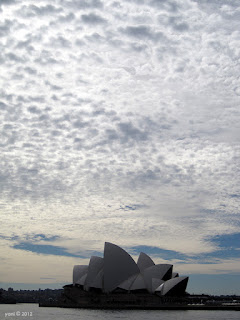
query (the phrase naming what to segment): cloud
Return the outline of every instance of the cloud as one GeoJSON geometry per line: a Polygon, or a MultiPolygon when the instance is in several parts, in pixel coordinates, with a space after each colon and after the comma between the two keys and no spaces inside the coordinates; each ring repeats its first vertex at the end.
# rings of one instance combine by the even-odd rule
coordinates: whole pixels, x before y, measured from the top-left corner
{"type": "Polygon", "coordinates": [[[49,4],[44,6],[40,6],[34,5],[30,4],[32,5],[24,5],[21,7],[21,11],[19,11],[19,14],[24,17],[26,18],[30,18],[36,16],[40,16],[40,17],[48,15],[56,14],[62,11],[62,9],[61,9],[49,4]]]}
{"type": "Polygon", "coordinates": [[[133,126],[132,123],[127,123],[121,122],[123,123],[119,123],[118,126],[123,136],[123,140],[126,141],[130,138],[130,139],[139,140],[146,140],[148,139],[148,135],[147,132],[144,132],[133,126]]]}
{"type": "Polygon", "coordinates": [[[11,20],[5,20],[4,23],[3,22],[0,26],[0,37],[2,37],[6,36],[6,34],[10,31],[11,25],[11,20]]]}
{"type": "Polygon", "coordinates": [[[134,253],[138,255],[142,252],[146,253],[147,254],[152,257],[159,257],[166,260],[176,259],[184,261],[189,258],[187,256],[174,251],[166,250],[156,247],[154,247],[141,245],[139,246],[133,247],[129,249],[132,254],[134,254],[134,253]]]}
{"type": "Polygon", "coordinates": [[[121,32],[131,37],[136,38],[140,40],[142,39],[144,40],[148,39],[150,40],[157,41],[163,37],[163,34],[160,32],[156,32],[151,30],[150,27],[142,25],[140,26],[128,26],[125,28],[120,29],[121,32]]]}
{"type": "Polygon", "coordinates": [[[163,9],[174,12],[178,11],[179,5],[180,2],[178,1],[161,0],[152,0],[149,5],[159,9],[163,9]]]}
{"type": "Polygon", "coordinates": [[[2,0],[0,4],[0,6],[12,5],[16,3],[16,1],[14,0],[2,0]]]}
{"type": "Polygon", "coordinates": [[[62,256],[66,256],[77,257],[77,255],[74,255],[67,252],[66,251],[64,248],[50,245],[41,245],[26,243],[20,243],[12,247],[15,249],[33,252],[40,254],[46,254],[62,256]]]}
{"type": "Polygon", "coordinates": [[[73,21],[76,17],[74,13],[71,12],[65,15],[61,15],[59,18],[59,21],[62,22],[66,23],[69,22],[73,21]]]}
{"type": "Polygon", "coordinates": [[[4,102],[0,102],[0,106],[1,110],[6,110],[7,106],[4,102]]]}
{"type": "Polygon", "coordinates": [[[172,27],[175,30],[181,32],[187,31],[189,29],[189,25],[185,22],[183,22],[179,21],[179,18],[175,17],[170,17],[169,19],[169,23],[172,27]]]}
{"type": "Polygon", "coordinates": [[[88,13],[90,14],[85,15],[87,14],[81,16],[82,21],[87,24],[94,25],[106,23],[106,20],[100,16],[93,13],[88,13]]]}
{"type": "Polygon", "coordinates": [[[104,6],[103,2],[98,0],[93,0],[87,1],[89,0],[84,0],[80,2],[77,0],[70,0],[69,2],[68,0],[67,6],[74,7],[76,9],[87,9],[91,8],[102,9],[104,6]]]}

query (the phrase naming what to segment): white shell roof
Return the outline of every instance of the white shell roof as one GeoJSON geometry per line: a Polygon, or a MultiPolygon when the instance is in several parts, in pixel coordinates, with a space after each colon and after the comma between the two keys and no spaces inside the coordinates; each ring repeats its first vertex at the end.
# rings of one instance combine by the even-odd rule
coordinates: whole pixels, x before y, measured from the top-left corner
{"type": "Polygon", "coordinates": [[[179,277],[179,273],[175,272],[172,273],[172,278],[179,277]]]}
{"type": "Polygon", "coordinates": [[[99,288],[102,289],[103,287],[103,269],[101,269],[94,280],[94,281],[91,282],[91,287],[95,288],[99,288]]]}
{"type": "Polygon", "coordinates": [[[161,285],[160,283],[160,286],[155,289],[155,292],[161,294],[163,289],[164,283],[164,281],[161,285]]]}
{"type": "Polygon", "coordinates": [[[104,251],[104,268],[103,266],[104,274],[104,292],[110,292],[113,290],[124,281],[133,275],[139,273],[139,269],[137,265],[130,255],[124,250],[118,246],[106,241],[104,251]]]}
{"type": "Polygon", "coordinates": [[[141,252],[139,256],[137,264],[127,252],[118,246],[106,241],[104,249],[104,258],[92,256],[88,265],[75,265],[73,271],[73,285],[79,284],[84,286],[84,290],[88,291],[91,287],[100,289],[104,292],[112,292],[114,289],[119,288],[129,291],[141,290],[146,289],[151,293],[157,292],[157,294],[164,295],[182,294],[185,290],[188,282],[188,277],[179,277],[178,273],[172,271],[173,266],[170,264],[159,264],[155,265],[151,258],[146,254],[141,252]]]}
{"type": "Polygon", "coordinates": [[[137,264],[140,270],[140,272],[142,272],[147,268],[151,266],[154,266],[155,264],[151,258],[146,254],[142,252],[141,252],[138,258],[137,264]]]}
{"type": "Polygon", "coordinates": [[[80,280],[82,276],[86,274],[88,270],[88,266],[84,265],[75,265],[73,269],[73,285],[75,285],[80,280]]]}
{"type": "Polygon", "coordinates": [[[165,282],[162,286],[159,287],[154,291],[162,293],[161,294],[161,295],[165,295],[171,290],[175,288],[173,287],[177,287],[180,283],[181,284],[186,288],[188,280],[188,277],[180,276],[182,277],[177,277],[169,280],[165,282]]]}
{"type": "Polygon", "coordinates": [[[76,284],[83,285],[85,285],[86,277],[87,277],[87,273],[85,274],[78,280],[77,280],[76,284]]]}
{"type": "Polygon", "coordinates": [[[151,293],[154,293],[157,288],[162,284],[164,283],[164,281],[160,279],[154,278],[152,278],[152,286],[151,293]]]}
{"type": "Polygon", "coordinates": [[[130,290],[137,290],[146,289],[146,285],[143,278],[142,274],[139,273],[136,278],[132,285],[131,284],[130,290]]]}
{"type": "Polygon", "coordinates": [[[92,256],[89,263],[88,271],[85,283],[86,286],[90,287],[93,285],[91,285],[94,281],[101,269],[103,269],[103,265],[104,261],[103,258],[95,256],[92,256]]]}
{"type": "Polygon", "coordinates": [[[133,283],[137,277],[138,275],[136,274],[130,277],[126,280],[124,281],[119,285],[118,286],[119,288],[127,290],[131,290],[130,289],[133,283]]]}
{"type": "MultiPolygon", "coordinates": [[[[144,270],[143,275],[144,280],[147,288],[149,292],[152,292],[152,279],[155,278],[160,280],[164,280],[164,278],[166,275],[167,274],[171,274],[173,265],[167,264],[159,264],[150,267],[144,270]]],[[[172,276],[168,277],[171,278],[171,277],[172,276]]]]}

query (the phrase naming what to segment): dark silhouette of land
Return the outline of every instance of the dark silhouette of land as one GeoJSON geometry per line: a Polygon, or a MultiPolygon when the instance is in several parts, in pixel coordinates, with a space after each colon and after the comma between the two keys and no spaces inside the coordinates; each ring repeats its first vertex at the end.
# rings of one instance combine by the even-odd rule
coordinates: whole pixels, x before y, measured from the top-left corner
{"type": "Polygon", "coordinates": [[[52,307],[75,308],[106,309],[130,309],[173,310],[233,310],[240,311],[240,296],[234,295],[218,295],[220,296],[202,294],[198,295],[193,295],[187,294],[180,297],[160,297],[142,293],[136,294],[117,292],[109,294],[94,292],[85,292],[79,288],[68,285],[63,289],[13,290],[12,288],[8,288],[8,290],[0,289],[0,304],[31,303],[38,303],[40,307],[52,307]]]}
{"type": "Polygon", "coordinates": [[[36,290],[13,290],[12,288],[8,288],[8,290],[0,289],[0,303],[40,303],[44,301],[45,302],[58,302],[63,292],[63,289],[48,289],[40,290],[42,289],[36,290]]]}

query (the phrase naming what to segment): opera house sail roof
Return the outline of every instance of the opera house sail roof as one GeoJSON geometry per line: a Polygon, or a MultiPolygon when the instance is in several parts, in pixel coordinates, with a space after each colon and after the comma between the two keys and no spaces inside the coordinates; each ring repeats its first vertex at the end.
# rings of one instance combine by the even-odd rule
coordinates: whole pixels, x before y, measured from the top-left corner
{"type": "Polygon", "coordinates": [[[123,292],[147,292],[151,294],[156,294],[162,296],[180,296],[185,294],[186,286],[187,288],[188,277],[179,277],[179,273],[173,272],[173,265],[169,264],[155,264],[151,258],[146,254],[141,252],[138,259],[137,264],[133,259],[125,250],[114,244],[107,242],[106,241],[104,249],[104,254],[103,258],[95,256],[92,256],[88,265],[76,265],[73,269],[73,286],[81,287],[84,291],[100,290],[100,292],[107,293],[116,292],[116,290],[120,290],[123,292]]]}

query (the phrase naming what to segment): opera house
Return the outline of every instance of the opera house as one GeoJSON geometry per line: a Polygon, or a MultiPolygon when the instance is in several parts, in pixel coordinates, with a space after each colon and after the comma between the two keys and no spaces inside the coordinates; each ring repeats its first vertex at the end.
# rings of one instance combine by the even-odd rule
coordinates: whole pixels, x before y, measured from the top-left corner
{"type": "Polygon", "coordinates": [[[65,298],[73,303],[77,306],[100,304],[104,305],[109,304],[143,304],[147,305],[152,304],[158,304],[166,298],[177,297],[184,297],[188,281],[188,277],[182,276],[173,271],[173,265],[169,264],[155,264],[151,258],[146,254],[141,252],[136,263],[130,255],[125,250],[114,244],[107,242],[105,244],[103,257],[92,256],[88,265],[75,265],[73,269],[73,284],[64,287],[65,298]]]}

